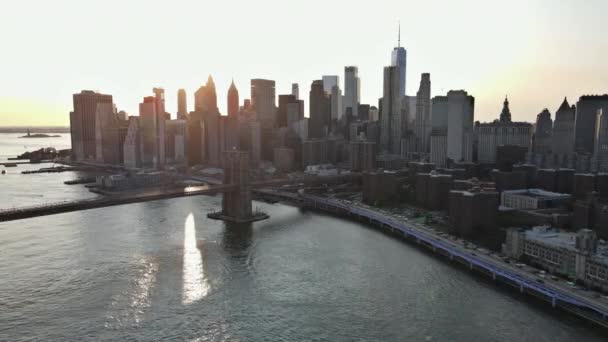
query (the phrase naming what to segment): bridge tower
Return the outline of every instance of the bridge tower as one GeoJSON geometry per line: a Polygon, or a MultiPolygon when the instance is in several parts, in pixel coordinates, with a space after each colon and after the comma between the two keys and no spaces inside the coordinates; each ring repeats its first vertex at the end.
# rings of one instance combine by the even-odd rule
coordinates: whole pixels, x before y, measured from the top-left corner
{"type": "Polygon", "coordinates": [[[233,189],[224,192],[222,202],[222,212],[214,213],[207,215],[211,218],[237,222],[249,222],[256,221],[268,218],[268,215],[252,211],[252,196],[250,183],[249,179],[250,175],[250,157],[247,151],[232,150],[223,152],[224,184],[234,185],[233,189]]]}

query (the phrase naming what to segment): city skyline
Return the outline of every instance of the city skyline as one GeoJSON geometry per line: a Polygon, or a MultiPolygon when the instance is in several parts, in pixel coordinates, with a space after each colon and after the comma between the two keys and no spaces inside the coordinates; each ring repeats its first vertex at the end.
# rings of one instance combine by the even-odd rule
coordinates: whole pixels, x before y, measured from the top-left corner
{"type": "MultiPolygon", "coordinates": [[[[299,83],[302,93],[307,93],[312,81],[324,75],[340,75],[344,92],[344,66],[358,66],[361,83],[361,102],[376,105],[382,94],[382,69],[390,64],[391,52],[397,44],[397,24],[401,24],[401,46],[407,50],[407,94],[413,96],[422,72],[429,72],[433,81],[431,96],[444,95],[450,90],[463,89],[476,97],[476,120],[491,121],[498,115],[505,94],[509,95],[514,121],[532,121],[547,106],[553,117],[564,96],[574,103],[580,95],[604,93],[608,70],[601,58],[608,50],[608,41],[601,39],[600,14],[608,5],[596,0],[593,6],[579,6],[573,1],[557,4],[541,1],[532,3],[514,2],[497,10],[493,5],[478,1],[468,1],[463,4],[441,4],[442,11],[435,11],[436,4],[387,1],[354,9],[351,17],[333,16],[346,2],[331,3],[328,11],[318,14],[320,21],[335,20],[330,36],[325,26],[315,27],[311,10],[315,3],[293,4],[280,15],[266,14],[249,3],[223,3],[213,7],[217,15],[202,21],[196,19],[197,11],[205,11],[205,4],[180,2],[168,7],[146,6],[146,18],[141,13],[142,4],[134,2],[117,7],[96,5],[92,12],[76,2],[66,0],[51,4],[38,4],[39,11],[31,12],[27,4],[15,4],[1,14],[0,31],[12,33],[5,37],[4,62],[0,66],[4,81],[0,87],[0,126],[27,125],[69,125],[70,95],[85,88],[113,95],[118,108],[134,116],[141,97],[153,86],[164,87],[166,95],[167,110],[175,117],[177,110],[177,90],[185,88],[191,111],[194,93],[211,74],[216,82],[219,111],[226,116],[226,95],[233,78],[242,99],[249,97],[249,79],[260,78],[276,81],[276,94],[290,94],[291,83],[299,83]],[[181,15],[184,19],[170,27],[155,24],[164,19],[181,15]],[[43,33],[20,19],[26,14],[46,28],[43,33]],[[128,31],[119,25],[102,24],[108,17],[130,24],[128,31]],[[157,55],[151,58],[145,51],[152,44],[160,44],[157,55]],[[413,7],[428,16],[407,17],[413,7]],[[498,18],[509,18],[518,25],[506,26],[498,18]],[[192,42],[204,37],[203,47],[193,46],[192,42]],[[388,17],[381,10],[387,6],[394,9],[388,17]],[[229,10],[236,5],[247,17],[229,10]],[[251,25],[250,14],[255,12],[257,25],[251,25]],[[366,25],[348,25],[349,21],[365,22],[366,25]]],[[[281,5],[273,0],[262,4],[271,7],[281,5]]]]}

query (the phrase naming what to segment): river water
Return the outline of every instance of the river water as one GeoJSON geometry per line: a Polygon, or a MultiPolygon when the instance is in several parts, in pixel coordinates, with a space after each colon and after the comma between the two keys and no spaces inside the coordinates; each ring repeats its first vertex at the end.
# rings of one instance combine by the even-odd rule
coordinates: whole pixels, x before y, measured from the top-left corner
{"type": "MultiPolygon", "coordinates": [[[[271,215],[270,219],[249,225],[233,225],[205,218],[207,213],[219,209],[221,197],[200,196],[120,206],[0,223],[0,341],[40,340],[51,341],[122,340],[239,341],[607,341],[603,332],[567,315],[528,301],[410,245],[360,224],[279,204],[254,203],[271,215]]],[[[92,197],[81,185],[65,186],[62,181],[79,176],[72,173],[20,175],[21,170],[38,165],[7,169],[9,174],[0,176],[0,207],[28,205],[56,200],[92,197]]],[[[21,138],[0,134],[0,156],[12,156],[23,149],[21,138]]],[[[69,145],[69,136],[55,141],[69,145]]],[[[47,146],[52,140],[35,142],[47,146]]]]}

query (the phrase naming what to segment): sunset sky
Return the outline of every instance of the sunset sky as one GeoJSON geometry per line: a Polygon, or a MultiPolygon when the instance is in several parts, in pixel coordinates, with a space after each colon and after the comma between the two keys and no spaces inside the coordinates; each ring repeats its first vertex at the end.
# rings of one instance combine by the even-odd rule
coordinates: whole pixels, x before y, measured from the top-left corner
{"type": "Polygon", "coordinates": [[[338,74],[343,82],[344,65],[358,65],[361,82],[362,102],[375,105],[382,92],[382,68],[390,62],[390,54],[397,40],[397,22],[401,21],[403,46],[408,50],[407,95],[416,95],[421,72],[431,72],[432,96],[444,94],[451,89],[465,89],[476,98],[475,119],[487,122],[498,117],[505,94],[509,95],[514,120],[532,120],[546,106],[553,114],[565,96],[573,103],[581,94],[608,93],[608,43],[606,19],[608,0],[573,1],[568,0],[506,1],[481,0],[447,1],[323,1],[314,0],[298,1],[261,0],[257,1],[89,1],[75,0],[35,1],[21,0],[3,4],[0,17],[0,125],[68,125],[72,94],[83,89],[92,89],[113,95],[118,108],[137,116],[138,103],[158,85],[167,91],[167,110],[175,115],[177,88],[186,88],[190,110],[193,104],[193,92],[212,74],[216,82],[220,111],[225,113],[227,89],[233,77],[242,99],[249,96],[249,79],[264,78],[277,80],[277,94],[289,93],[292,81],[300,83],[300,95],[307,101],[311,81],[325,75],[338,74]]]}

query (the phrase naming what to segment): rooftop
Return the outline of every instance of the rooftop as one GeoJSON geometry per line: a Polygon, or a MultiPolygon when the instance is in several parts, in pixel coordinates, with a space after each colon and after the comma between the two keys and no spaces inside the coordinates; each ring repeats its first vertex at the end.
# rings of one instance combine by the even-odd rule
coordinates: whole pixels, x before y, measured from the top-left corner
{"type": "Polygon", "coordinates": [[[564,199],[572,197],[568,194],[565,194],[552,192],[540,189],[523,189],[519,190],[508,190],[502,191],[506,194],[514,194],[523,195],[536,198],[541,198],[564,199]]]}

